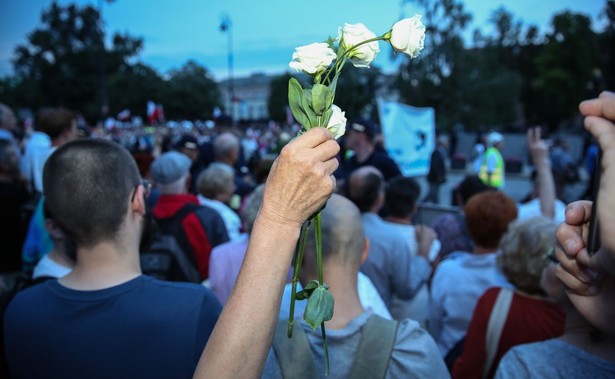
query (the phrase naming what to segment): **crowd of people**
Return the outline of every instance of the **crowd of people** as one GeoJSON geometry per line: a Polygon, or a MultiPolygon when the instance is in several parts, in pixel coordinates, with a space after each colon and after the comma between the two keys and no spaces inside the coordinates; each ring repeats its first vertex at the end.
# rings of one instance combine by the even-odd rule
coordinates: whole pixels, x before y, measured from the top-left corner
{"type": "MultiPolygon", "coordinates": [[[[531,199],[519,204],[504,193],[503,135],[491,132],[471,173],[457,185],[458,212],[442,214],[429,226],[413,222],[421,201],[437,199],[442,180],[447,140],[438,138],[426,195],[415,178],[404,177],[378,141],[378,128],[368,120],[349,120],[344,141],[335,141],[329,131],[318,127],[292,139],[298,130],[268,125],[241,130],[224,123],[212,129],[174,130],[165,127],[81,131],[75,113],[59,107],[38,110],[33,129],[22,139],[12,109],[0,104],[0,182],[2,257],[2,373],[16,378],[83,377],[311,378],[324,376],[324,354],[330,355],[330,377],[505,378],[579,377],[606,378],[615,376],[615,328],[610,320],[615,313],[615,238],[607,232],[615,225],[615,94],[607,92],[580,104],[586,127],[602,150],[601,181],[595,191],[602,247],[594,254],[587,253],[587,237],[593,202],[583,201],[564,205],[558,198],[558,178],[552,164],[564,142],[552,146],[543,139],[539,127],[527,130],[527,144],[535,171],[531,199]],[[305,220],[321,210],[324,279],[336,302],[333,317],[326,322],[328,349],[320,335],[301,319],[304,302],[297,303],[292,339],[287,337],[293,254],[305,220]]],[[[300,289],[317,277],[314,232],[309,233],[299,278],[300,289]]]]}

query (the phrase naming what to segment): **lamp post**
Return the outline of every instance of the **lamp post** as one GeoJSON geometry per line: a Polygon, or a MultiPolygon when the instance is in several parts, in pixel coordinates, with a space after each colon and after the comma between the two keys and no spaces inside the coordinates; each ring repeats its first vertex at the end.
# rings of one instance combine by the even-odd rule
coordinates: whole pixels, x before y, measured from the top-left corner
{"type": "Polygon", "coordinates": [[[220,32],[227,33],[228,39],[228,70],[227,89],[228,95],[227,112],[233,121],[233,104],[235,100],[234,92],[233,79],[233,59],[232,36],[232,23],[229,15],[224,13],[220,26],[220,32]]]}
{"type": "Polygon", "coordinates": [[[115,0],[98,0],[99,26],[102,41],[101,41],[99,65],[100,76],[101,94],[101,114],[104,121],[109,111],[107,90],[106,83],[106,79],[105,38],[104,25],[103,12],[103,8],[104,2],[111,3],[115,0]]]}

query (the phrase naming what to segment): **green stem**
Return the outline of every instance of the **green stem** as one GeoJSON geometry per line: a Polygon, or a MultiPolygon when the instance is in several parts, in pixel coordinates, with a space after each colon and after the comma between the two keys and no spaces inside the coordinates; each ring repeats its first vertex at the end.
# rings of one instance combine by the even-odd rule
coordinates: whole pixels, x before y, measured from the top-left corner
{"type": "Polygon", "coordinates": [[[329,79],[329,76],[332,71],[339,72],[343,66],[347,57],[349,53],[355,50],[359,47],[365,44],[373,42],[382,40],[386,40],[387,33],[389,33],[390,31],[380,36],[365,40],[353,46],[349,49],[344,52],[340,57],[336,59],[335,65],[333,69],[328,70],[322,83],[326,83],[326,85],[330,84],[330,81],[326,81],[329,79]],[[341,67],[338,66],[341,64],[341,67]]]}
{"type": "Polygon", "coordinates": [[[318,277],[319,285],[323,286],[323,276],[322,253],[322,246],[321,223],[321,214],[320,212],[316,215],[315,222],[315,233],[316,251],[317,259],[318,273],[318,277]]]}
{"type": "Polygon", "coordinates": [[[311,222],[308,221],[306,226],[303,227],[300,236],[299,240],[296,245],[295,254],[294,270],[293,274],[292,283],[291,299],[290,308],[288,330],[287,334],[289,338],[292,337],[292,334],[294,322],[294,313],[296,297],[296,291],[300,268],[303,258],[307,236],[311,222]]]}
{"type": "Polygon", "coordinates": [[[329,360],[327,343],[325,330],[325,326],[324,321],[321,325],[321,331],[323,342],[324,351],[325,369],[325,376],[328,376],[329,372],[329,360]]]}

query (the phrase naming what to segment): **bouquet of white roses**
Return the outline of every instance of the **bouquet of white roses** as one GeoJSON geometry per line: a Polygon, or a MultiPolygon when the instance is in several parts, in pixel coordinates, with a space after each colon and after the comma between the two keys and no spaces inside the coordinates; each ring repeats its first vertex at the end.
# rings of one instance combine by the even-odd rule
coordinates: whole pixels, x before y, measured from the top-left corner
{"type": "MultiPolygon", "coordinates": [[[[337,81],[345,63],[349,60],[355,67],[369,67],[380,50],[378,43],[381,40],[389,42],[395,51],[407,54],[412,58],[416,58],[424,47],[425,27],[421,21],[420,15],[401,20],[394,24],[392,28],[381,36],[377,36],[362,24],[346,24],[339,28],[337,39],[330,38],[327,42],[297,47],[289,66],[299,72],[304,72],[313,78],[312,88],[303,88],[297,79],[291,77],[288,91],[289,105],[294,117],[302,126],[302,132],[315,127],[325,127],[333,133],[336,139],[345,133],[346,120],[345,113],[334,104],[337,81]]],[[[328,355],[324,323],[333,317],[334,300],[323,280],[321,241],[320,213],[317,213],[303,228],[296,249],[289,320],[288,337],[292,336],[295,300],[308,300],[303,319],[314,330],[320,326],[323,335],[325,356],[325,374],[328,374],[328,355]],[[300,265],[303,258],[306,236],[312,221],[314,221],[318,270],[318,279],[307,284],[303,290],[297,293],[296,288],[300,265]]]]}

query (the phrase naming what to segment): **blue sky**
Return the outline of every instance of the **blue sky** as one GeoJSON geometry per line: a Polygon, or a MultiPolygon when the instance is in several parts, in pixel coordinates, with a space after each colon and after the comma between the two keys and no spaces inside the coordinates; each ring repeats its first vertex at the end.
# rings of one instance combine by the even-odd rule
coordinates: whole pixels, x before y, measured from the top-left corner
{"type": "MultiPolygon", "coordinates": [[[[383,34],[400,16],[411,16],[422,11],[413,4],[402,5],[401,0],[306,0],[302,1],[282,0],[241,1],[237,0],[118,0],[110,4],[105,3],[103,12],[107,35],[120,31],[144,38],[145,47],[138,59],[162,72],[179,67],[189,59],[193,59],[208,68],[218,80],[227,77],[227,35],[219,31],[219,27],[223,14],[229,14],[233,24],[234,66],[235,76],[243,76],[253,72],[279,73],[285,71],[295,47],[323,40],[337,33],[337,28],[345,22],[362,22],[377,34],[383,34]]],[[[604,7],[605,0],[512,0],[508,1],[464,0],[465,7],[473,16],[472,30],[477,27],[487,34],[492,30],[487,22],[493,10],[501,6],[505,7],[526,24],[535,24],[543,31],[548,30],[552,15],[563,10],[582,12],[592,17],[595,26],[605,24],[598,16],[604,7]]],[[[11,59],[15,45],[26,42],[27,34],[40,24],[41,11],[51,4],[52,0],[0,0],[0,76],[11,74],[11,59]]],[[[382,52],[374,63],[388,71],[394,67],[385,45],[381,44],[382,52]]],[[[62,5],[73,2],[97,6],[97,0],[57,1],[62,5]]]]}

